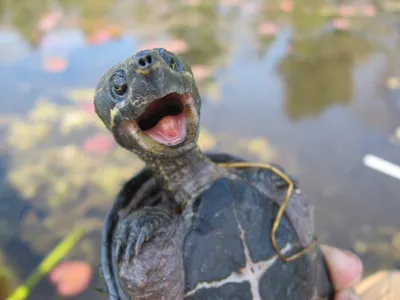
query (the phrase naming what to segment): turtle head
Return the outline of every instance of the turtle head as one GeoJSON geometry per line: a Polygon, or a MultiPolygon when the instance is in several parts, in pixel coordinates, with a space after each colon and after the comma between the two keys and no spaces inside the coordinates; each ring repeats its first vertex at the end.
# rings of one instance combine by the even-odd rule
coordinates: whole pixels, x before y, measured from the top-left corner
{"type": "Polygon", "coordinates": [[[193,148],[196,144],[199,132],[199,126],[201,99],[189,64],[173,53],[161,48],[139,51],[113,67],[102,76],[96,89],[94,101],[95,111],[104,124],[112,133],[117,143],[124,148],[135,153],[140,157],[175,157],[193,148]]]}

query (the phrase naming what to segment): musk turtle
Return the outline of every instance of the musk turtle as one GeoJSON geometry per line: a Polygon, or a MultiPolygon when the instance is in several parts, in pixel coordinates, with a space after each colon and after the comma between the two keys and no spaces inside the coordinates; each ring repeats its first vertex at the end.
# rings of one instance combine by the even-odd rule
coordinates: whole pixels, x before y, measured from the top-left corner
{"type": "Polygon", "coordinates": [[[147,164],[145,168],[122,186],[108,215],[103,230],[102,269],[110,300],[146,299],[333,299],[333,288],[325,262],[314,236],[313,212],[297,181],[277,165],[269,166],[248,163],[244,160],[228,154],[203,153],[198,146],[201,99],[189,64],[179,56],[159,47],[138,52],[114,66],[102,76],[96,88],[94,102],[96,112],[120,146],[134,153],[147,164]]]}

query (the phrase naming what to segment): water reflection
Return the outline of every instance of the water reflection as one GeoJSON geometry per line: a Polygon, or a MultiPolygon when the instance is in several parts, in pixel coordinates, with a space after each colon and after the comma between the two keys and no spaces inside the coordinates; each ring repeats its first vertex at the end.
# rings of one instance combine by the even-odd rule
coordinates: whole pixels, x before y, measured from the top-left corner
{"type": "MultiPolygon", "coordinates": [[[[118,148],[94,113],[92,103],[93,89],[100,75],[112,65],[140,48],[162,46],[179,53],[191,62],[204,101],[203,126],[200,142],[202,149],[228,151],[255,161],[277,161],[301,177],[312,201],[317,205],[317,220],[319,231],[327,242],[350,248],[355,247],[346,230],[358,222],[378,226],[384,219],[400,232],[400,224],[394,214],[400,207],[396,201],[399,190],[395,182],[387,183],[386,178],[366,174],[360,160],[367,150],[379,153],[400,164],[398,146],[388,142],[389,131],[400,126],[398,112],[393,110],[393,101],[398,107],[400,92],[382,93],[376,82],[390,76],[400,76],[400,70],[396,62],[399,45],[391,41],[399,37],[394,25],[397,18],[384,11],[380,16],[369,6],[358,10],[365,16],[353,18],[345,6],[335,11],[315,0],[292,1],[201,1],[185,0],[121,1],[117,4],[106,0],[59,0],[56,5],[47,6],[47,1],[23,2],[1,1],[0,12],[4,16],[0,32],[1,53],[0,64],[0,125],[1,155],[7,158],[1,169],[0,245],[3,252],[18,248],[15,242],[26,250],[14,254],[8,269],[18,268],[26,276],[34,266],[25,262],[30,260],[36,263],[74,227],[85,227],[89,233],[67,258],[84,260],[95,267],[99,261],[100,230],[106,213],[120,184],[142,167],[142,163],[126,151],[118,148]],[[274,49],[276,55],[269,55],[271,48],[288,36],[289,44],[274,49]],[[272,70],[264,85],[265,70],[272,70]],[[377,203],[377,197],[383,201],[388,209],[377,203]],[[378,56],[385,58],[378,63],[373,59],[378,56]],[[335,147],[340,150],[327,157],[335,147]],[[361,209],[358,205],[361,197],[364,202],[361,209]],[[377,182],[378,187],[371,186],[370,182],[377,182]]],[[[366,257],[366,267],[369,273],[379,267],[376,261],[393,263],[399,258],[379,259],[383,252],[369,251],[366,257]]],[[[47,285],[37,295],[51,294],[47,285]]]]}
{"type": "Polygon", "coordinates": [[[285,110],[289,118],[293,120],[298,120],[304,118],[316,117],[333,105],[347,105],[351,102],[353,95],[353,70],[356,63],[361,63],[363,59],[367,58],[372,49],[370,43],[362,37],[343,33],[330,32],[319,37],[305,40],[295,40],[291,45],[290,54],[280,63],[279,70],[284,77],[286,88],[286,93],[285,110]]]}

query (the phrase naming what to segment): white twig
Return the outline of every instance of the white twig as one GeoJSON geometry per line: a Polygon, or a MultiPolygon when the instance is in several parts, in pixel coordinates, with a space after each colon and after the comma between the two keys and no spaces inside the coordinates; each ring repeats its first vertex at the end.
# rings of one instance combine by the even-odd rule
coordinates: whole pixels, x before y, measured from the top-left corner
{"type": "Polygon", "coordinates": [[[373,155],[369,154],[368,154],[364,156],[363,161],[366,166],[376,170],[400,180],[400,166],[373,155]]]}

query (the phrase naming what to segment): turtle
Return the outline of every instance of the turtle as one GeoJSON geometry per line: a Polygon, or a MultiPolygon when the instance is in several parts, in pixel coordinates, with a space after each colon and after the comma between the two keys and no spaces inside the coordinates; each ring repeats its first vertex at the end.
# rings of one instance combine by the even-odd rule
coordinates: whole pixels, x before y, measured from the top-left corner
{"type": "Polygon", "coordinates": [[[228,153],[202,152],[197,143],[200,130],[200,113],[202,100],[189,62],[179,55],[163,48],[154,48],[138,51],[111,67],[99,80],[94,93],[95,112],[119,146],[135,155],[145,163],[143,169],[123,184],[106,218],[102,233],[101,268],[110,300],[147,299],[276,299],[302,300],[333,299],[334,291],[330,275],[315,235],[313,208],[304,194],[297,179],[277,164],[256,164],[228,153]]]}

